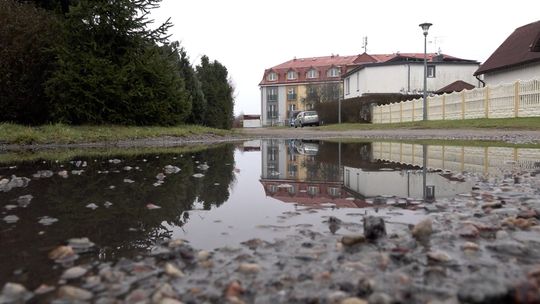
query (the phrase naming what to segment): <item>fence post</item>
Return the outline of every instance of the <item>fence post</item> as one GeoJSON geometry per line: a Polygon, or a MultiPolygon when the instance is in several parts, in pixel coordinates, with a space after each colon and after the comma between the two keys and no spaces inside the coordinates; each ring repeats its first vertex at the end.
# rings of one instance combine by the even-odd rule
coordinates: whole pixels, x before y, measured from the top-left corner
{"type": "Polygon", "coordinates": [[[485,87],[485,91],[484,93],[485,97],[484,100],[485,114],[485,118],[489,118],[489,100],[490,96],[489,91],[489,87],[485,87]]]}
{"type": "Polygon", "coordinates": [[[389,120],[391,124],[392,122],[392,104],[390,104],[388,105],[389,111],[389,120]]]}
{"type": "Polygon", "coordinates": [[[383,109],[382,111],[382,105],[379,105],[380,113],[380,119],[379,123],[383,123],[382,118],[382,113],[383,109]]]}
{"type": "Polygon", "coordinates": [[[410,102],[412,102],[412,120],[414,123],[415,117],[415,103],[416,99],[410,102]]]}
{"type": "Polygon", "coordinates": [[[400,102],[400,124],[403,120],[403,112],[402,105],[403,107],[403,102],[400,102]]]}
{"type": "Polygon", "coordinates": [[[520,100],[519,93],[519,81],[516,81],[514,84],[514,117],[516,117],[516,119],[519,115],[519,98],[520,100]]]}
{"type": "Polygon", "coordinates": [[[442,97],[442,119],[445,120],[445,94],[443,94],[442,97]]]}
{"type": "Polygon", "coordinates": [[[462,94],[462,101],[461,105],[462,115],[462,120],[466,119],[465,118],[465,90],[463,90],[461,96],[462,94]]]}

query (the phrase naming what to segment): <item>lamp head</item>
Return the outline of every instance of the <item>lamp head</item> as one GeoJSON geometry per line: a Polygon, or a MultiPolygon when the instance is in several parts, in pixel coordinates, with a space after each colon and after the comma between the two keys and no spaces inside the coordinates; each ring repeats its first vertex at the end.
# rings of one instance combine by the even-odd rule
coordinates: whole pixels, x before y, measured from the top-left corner
{"type": "Polygon", "coordinates": [[[433,23],[421,23],[423,24],[418,25],[422,28],[424,36],[427,36],[428,32],[429,29],[432,24],[433,23]]]}

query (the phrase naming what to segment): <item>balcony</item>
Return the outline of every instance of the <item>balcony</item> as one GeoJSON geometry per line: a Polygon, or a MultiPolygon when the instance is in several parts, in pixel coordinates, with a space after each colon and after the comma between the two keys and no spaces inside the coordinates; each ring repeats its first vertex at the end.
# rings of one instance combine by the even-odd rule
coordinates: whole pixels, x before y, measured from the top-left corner
{"type": "Polygon", "coordinates": [[[278,96],[276,95],[267,95],[267,101],[270,102],[276,102],[278,100],[278,96]]]}
{"type": "Polygon", "coordinates": [[[287,100],[290,101],[295,101],[297,98],[297,94],[287,94],[287,100]]]}

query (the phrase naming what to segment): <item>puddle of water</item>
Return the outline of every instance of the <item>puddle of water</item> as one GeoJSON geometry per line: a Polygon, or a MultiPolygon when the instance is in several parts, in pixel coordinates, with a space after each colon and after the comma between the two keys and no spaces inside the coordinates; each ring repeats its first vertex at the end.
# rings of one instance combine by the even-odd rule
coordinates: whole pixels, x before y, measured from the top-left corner
{"type": "Polygon", "coordinates": [[[254,238],[270,240],[294,234],[304,227],[323,233],[344,234],[363,231],[361,218],[366,215],[385,216],[390,233],[402,231],[425,216],[422,201],[424,184],[432,189],[425,195],[433,195],[435,200],[470,192],[474,184],[460,176],[461,171],[476,171],[487,174],[496,174],[502,169],[515,166],[535,167],[540,160],[540,152],[532,149],[455,147],[449,146],[430,146],[396,143],[347,143],[292,140],[249,141],[240,146],[227,145],[209,148],[199,152],[146,154],[111,157],[80,157],[67,161],[34,161],[0,165],[0,286],[9,281],[20,282],[31,288],[58,276],[62,269],[46,257],[51,250],[73,238],[88,237],[95,245],[95,250],[80,257],[86,260],[114,261],[121,257],[133,257],[152,249],[159,240],[175,238],[187,239],[195,248],[208,249],[232,245],[254,238]],[[343,222],[337,227],[328,223],[332,215],[343,222]]]}

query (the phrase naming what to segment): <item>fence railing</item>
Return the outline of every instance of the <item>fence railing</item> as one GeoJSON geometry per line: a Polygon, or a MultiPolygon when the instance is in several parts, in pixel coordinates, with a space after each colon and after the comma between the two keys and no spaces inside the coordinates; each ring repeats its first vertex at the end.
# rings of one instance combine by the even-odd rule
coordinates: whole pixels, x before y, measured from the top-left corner
{"type": "MultiPolygon", "coordinates": [[[[529,81],[517,81],[512,84],[507,84],[491,87],[478,88],[471,90],[427,97],[427,114],[428,120],[452,120],[484,118],[536,117],[540,115],[540,80],[531,80],[529,81]]],[[[418,121],[423,120],[423,98],[372,107],[372,123],[392,123],[418,121]]]]}

